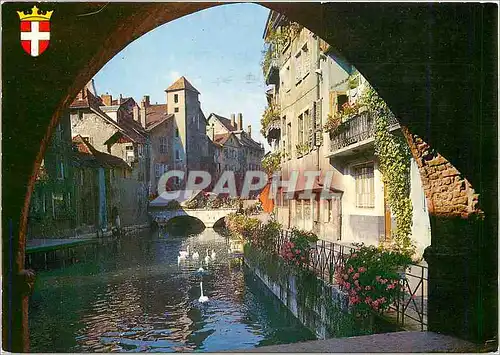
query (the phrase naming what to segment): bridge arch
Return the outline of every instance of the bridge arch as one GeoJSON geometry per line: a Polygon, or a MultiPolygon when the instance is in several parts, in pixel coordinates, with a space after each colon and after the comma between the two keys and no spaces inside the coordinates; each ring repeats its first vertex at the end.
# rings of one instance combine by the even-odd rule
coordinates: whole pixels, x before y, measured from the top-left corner
{"type": "MultiPolygon", "coordinates": [[[[442,203],[450,209],[441,209],[433,198],[431,179],[425,176],[423,182],[429,193],[428,197],[434,248],[441,246],[451,250],[473,245],[478,254],[472,259],[483,260],[492,274],[496,276],[496,264],[497,234],[497,145],[496,46],[482,45],[496,42],[496,8],[494,4],[403,4],[335,3],[319,4],[266,3],[262,5],[280,12],[307,27],[331,44],[354,65],[372,84],[407,128],[406,135],[414,156],[426,173],[429,166],[423,155],[428,149],[418,139],[428,143],[453,165],[480,195],[480,205],[486,217],[483,221],[468,217],[475,213],[474,196],[461,196],[470,200],[470,211],[455,213],[447,198],[442,203]],[[392,28],[391,36],[387,36],[387,28],[392,28]],[[478,133],[478,127],[487,127],[478,133]]],[[[25,283],[24,262],[25,236],[29,203],[36,174],[58,119],[80,89],[112,57],[133,40],[160,25],[205,8],[220,5],[216,3],[157,3],[153,4],[111,3],[104,6],[98,3],[55,3],[50,5],[57,15],[53,33],[59,40],[51,42],[51,50],[35,60],[19,50],[18,17],[19,3],[5,3],[3,7],[3,31],[2,35],[4,63],[3,79],[3,136],[17,144],[3,145],[3,178],[8,189],[3,189],[4,209],[2,230],[11,232],[11,238],[4,238],[4,249],[13,253],[16,265],[15,276],[20,284],[25,283]],[[35,88],[31,84],[34,77],[41,78],[35,88]],[[21,97],[29,97],[29,105],[21,97]]],[[[16,336],[9,350],[26,350],[22,336],[16,336]]],[[[9,328],[19,335],[24,328],[21,320],[9,328]]],[[[9,258],[4,257],[5,280],[9,269],[9,258]]],[[[492,304],[496,304],[496,295],[488,294],[492,304]]],[[[24,294],[21,287],[12,292],[24,294]]],[[[477,309],[484,309],[484,304],[476,304],[477,309]]]]}

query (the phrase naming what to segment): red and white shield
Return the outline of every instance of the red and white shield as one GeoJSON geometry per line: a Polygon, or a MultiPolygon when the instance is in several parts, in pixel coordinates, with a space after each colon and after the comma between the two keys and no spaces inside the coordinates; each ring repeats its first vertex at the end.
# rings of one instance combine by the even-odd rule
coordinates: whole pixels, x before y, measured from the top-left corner
{"type": "Polygon", "coordinates": [[[47,49],[49,45],[50,37],[50,21],[27,21],[25,20],[20,22],[21,32],[21,44],[23,49],[29,54],[34,57],[36,57],[43,53],[47,49]]]}

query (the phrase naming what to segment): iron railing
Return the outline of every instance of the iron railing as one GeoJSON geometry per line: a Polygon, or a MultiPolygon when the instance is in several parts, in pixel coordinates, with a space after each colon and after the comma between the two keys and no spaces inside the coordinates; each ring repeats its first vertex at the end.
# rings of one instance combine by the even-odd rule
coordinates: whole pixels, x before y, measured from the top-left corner
{"type": "MultiPolygon", "coordinates": [[[[348,146],[368,139],[374,137],[375,133],[374,115],[369,111],[365,111],[358,114],[340,125],[331,136],[330,151],[333,152],[339,150],[348,146]]],[[[390,130],[400,128],[397,119],[393,116],[389,117],[388,125],[390,130]]]]}
{"type": "MultiPolygon", "coordinates": [[[[413,330],[418,330],[423,331],[427,330],[427,267],[423,265],[418,265],[412,264],[406,271],[404,276],[401,280],[402,290],[399,297],[389,309],[386,316],[394,318],[399,326],[413,330]]],[[[311,248],[308,267],[312,271],[321,279],[331,285],[335,284],[335,274],[344,264],[346,257],[350,255],[352,251],[357,249],[353,246],[340,244],[323,240],[319,240],[316,244],[316,248],[311,248]]],[[[275,251],[279,254],[282,247],[285,242],[289,241],[291,234],[291,230],[283,230],[275,242],[275,251]]]]}

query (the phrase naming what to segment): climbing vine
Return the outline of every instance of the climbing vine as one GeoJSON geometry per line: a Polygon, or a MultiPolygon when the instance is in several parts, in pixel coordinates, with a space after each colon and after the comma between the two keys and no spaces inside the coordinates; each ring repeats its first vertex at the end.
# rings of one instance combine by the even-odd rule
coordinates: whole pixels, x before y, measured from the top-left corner
{"type": "Polygon", "coordinates": [[[263,158],[262,163],[262,167],[265,172],[269,175],[271,175],[275,172],[280,170],[281,158],[283,157],[283,153],[277,150],[277,151],[272,152],[263,158]]]}
{"type": "Polygon", "coordinates": [[[397,227],[394,238],[397,247],[411,253],[414,247],[410,237],[412,224],[413,209],[410,197],[410,162],[411,154],[407,143],[403,137],[396,134],[392,134],[389,130],[389,120],[393,118],[393,114],[390,110],[387,105],[378,95],[372,87],[368,86],[361,99],[363,104],[373,113],[375,124],[375,154],[379,159],[383,182],[387,190],[387,196],[389,205],[395,216],[397,227]]]}

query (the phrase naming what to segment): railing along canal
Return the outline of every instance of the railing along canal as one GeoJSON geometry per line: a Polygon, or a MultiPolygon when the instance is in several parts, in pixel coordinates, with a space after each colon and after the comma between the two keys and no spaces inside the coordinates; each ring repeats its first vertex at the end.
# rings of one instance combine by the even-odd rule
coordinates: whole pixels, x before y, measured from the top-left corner
{"type": "MultiPolygon", "coordinates": [[[[403,327],[410,327],[414,328],[418,327],[422,331],[427,330],[427,267],[422,265],[411,264],[405,273],[405,277],[400,280],[402,287],[402,291],[399,297],[389,309],[389,313],[395,313],[397,324],[403,327]]],[[[333,285],[335,279],[334,275],[343,265],[346,258],[356,249],[354,246],[344,245],[323,240],[319,240],[314,249],[312,247],[309,262],[309,269],[326,282],[333,285]]],[[[275,243],[275,249],[278,254],[282,247],[282,245],[290,239],[291,230],[283,230],[280,234],[275,243]]]]}

